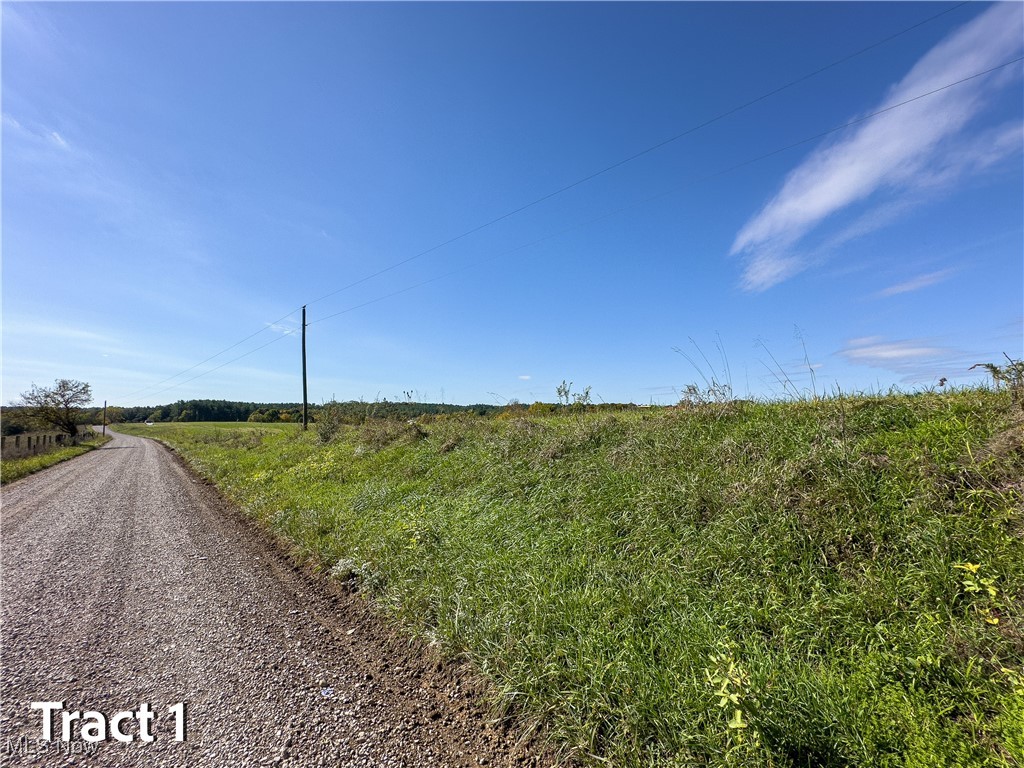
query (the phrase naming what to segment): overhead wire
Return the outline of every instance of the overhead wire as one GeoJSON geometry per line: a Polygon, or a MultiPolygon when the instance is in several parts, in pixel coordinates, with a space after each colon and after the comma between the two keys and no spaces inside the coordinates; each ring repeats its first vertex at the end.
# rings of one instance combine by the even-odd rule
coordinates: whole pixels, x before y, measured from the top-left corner
{"type": "MultiPolygon", "coordinates": [[[[127,398],[159,386],[191,371],[248,341],[266,331],[300,311],[300,307],[276,320],[267,324],[259,330],[186,369],[179,372],[156,383],[120,396],[118,398],[127,398]]],[[[150,396],[164,392],[174,386],[150,394],[150,396]]]]}
{"type": "MultiPolygon", "coordinates": [[[[582,228],[676,193],[685,188],[719,177],[800,146],[813,142],[878,116],[999,70],[1024,60],[1021,56],[939,87],[876,110],[770,151],[752,157],[717,171],[689,179],[683,184],[678,184],[669,189],[574,223],[551,233],[512,248],[484,257],[490,259],[509,255],[555,238],[574,230],[582,228]]],[[[452,270],[446,273],[335,313],[318,318],[307,325],[321,322],[454,275],[478,264],[479,260],[473,264],[452,270]]]]}
{"type": "Polygon", "coordinates": [[[189,383],[240,360],[264,348],[296,334],[296,330],[288,330],[270,341],[263,344],[215,367],[202,372],[184,381],[175,383],[170,386],[151,394],[151,397],[189,383]]]}
{"type": "MultiPolygon", "coordinates": [[[[675,193],[694,184],[710,180],[795,148],[820,139],[878,116],[1012,65],[1024,61],[1023,55],[987,69],[887,106],[773,150],[755,156],[715,172],[691,179],[687,183],[628,204],[615,209],[575,223],[557,231],[489,257],[494,258],[517,252],[554,238],[573,230],[581,228],[675,193]]],[[[468,268],[474,264],[447,272],[412,285],[308,322],[307,327],[408,292],[425,285],[439,281],[468,268]]],[[[295,335],[297,331],[289,330],[280,336],[235,358],[197,375],[152,394],[158,394],[188,383],[231,364],[289,336],[295,335]]],[[[293,312],[281,319],[289,317],[293,312]]]]}
{"type": "Polygon", "coordinates": [[[433,283],[446,278],[463,270],[461,269],[456,269],[420,282],[402,289],[387,294],[329,315],[324,316],[311,321],[307,322],[307,327],[312,325],[356,310],[408,292],[428,284],[433,283]]]}
{"type": "MultiPolygon", "coordinates": [[[[696,132],[883,45],[970,3],[965,1],[956,4],[886,37],[706,120],[685,130],[600,169],[505,213],[446,240],[307,302],[306,306],[314,304],[357,286],[514,216],[696,132]]],[[[192,366],[154,384],[120,396],[125,398],[150,390],[187,373],[239,346],[298,312],[298,308],[192,366]]],[[[819,138],[873,116],[989,72],[1001,67],[997,67],[922,95],[788,146],[747,161],[717,174],[724,173],[819,138]]],[[[409,291],[452,274],[446,274],[313,321],[319,322],[409,291]]],[[[150,393],[153,396],[190,382],[278,341],[288,333],[243,355],[178,384],[150,393]]],[[[623,208],[587,221],[511,250],[517,251],[623,210],[623,208]]]]}
{"type": "Polygon", "coordinates": [[[841,64],[851,60],[960,8],[970,3],[961,2],[955,5],[845,56],[737,106],[729,109],[685,130],[576,180],[529,202],[424,250],[396,262],[373,273],[307,302],[307,306],[314,304],[359,285],[472,235],[599,177],[613,170],[653,152],[769,98],[841,64]]]}

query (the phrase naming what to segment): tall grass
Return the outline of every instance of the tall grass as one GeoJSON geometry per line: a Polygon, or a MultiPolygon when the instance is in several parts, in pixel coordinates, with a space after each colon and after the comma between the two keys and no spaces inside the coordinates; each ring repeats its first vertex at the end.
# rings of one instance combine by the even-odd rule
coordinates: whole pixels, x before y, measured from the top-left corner
{"type": "Polygon", "coordinates": [[[296,432],[265,434],[256,446],[206,440],[202,426],[153,428],[255,516],[290,539],[299,558],[358,582],[386,611],[454,654],[468,658],[491,679],[503,711],[543,724],[564,748],[587,762],[628,766],[1008,766],[1024,760],[1024,563],[1021,426],[1006,392],[974,390],[947,394],[897,395],[779,403],[719,402],[684,409],[495,420],[452,418],[411,425],[348,427],[328,446],[296,432]]]}
{"type": "Polygon", "coordinates": [[[84,454],[110,441],[112,437],[98,435],[93,438],[75,445],[41,454],[18,458],[4,459],[0,462],[0,484],[6,484],[57,464],[84,454]]]}

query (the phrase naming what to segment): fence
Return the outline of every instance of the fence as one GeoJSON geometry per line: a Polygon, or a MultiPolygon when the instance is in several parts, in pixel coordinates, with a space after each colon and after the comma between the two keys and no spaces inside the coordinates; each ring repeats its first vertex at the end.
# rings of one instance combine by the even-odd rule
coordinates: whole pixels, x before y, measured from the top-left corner
{"type": "Polygon", "coordinates": [[[41,432],[4,436],[0,437],[0,455],[5,459],[19,458],[48,452],[63,447],[75,445],[83,440],[89,439],[95,435],[89,427],[82,427],[75,439],[61,432],[41,432]]]}

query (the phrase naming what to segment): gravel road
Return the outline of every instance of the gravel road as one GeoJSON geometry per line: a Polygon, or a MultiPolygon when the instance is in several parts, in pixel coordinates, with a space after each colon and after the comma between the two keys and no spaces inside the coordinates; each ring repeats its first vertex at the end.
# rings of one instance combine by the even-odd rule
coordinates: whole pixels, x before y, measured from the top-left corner
{"type": "MultiPolygon", "coordinates": [[[[4,487],[0,515],[2,682],[0,686],[0,765],[195,766],[533,766],[551,762],[532,742],[517,745],[514,735],[490,724],[469,678],[377,620],[360,597],[302,573],[210,488],[194,478],[171,451],[151,440],[118,435],[106,447],[4,487]],[[78,720],[69,723],[71,742],[61,742],[61,711],[54,710],[54,742],[41,742],[44,710],[30,708],[33,702],[63,702],[63,711],[96,711],[109,720],[123,710],[138,713],[144,703],[155,714],[149,727],[146,714],[126,716],[117,726],[130,742],[115,740],[110,721],[106,741],[83,741],[78,720]],[[184,701],[185,740],[175,740],[181,717],[168,708],[184,701]],[[156,740],[141,741],[144,729],[156,740]]],[[[86,735],[97,736],[99,717],[85,714],[86,735]]]]}

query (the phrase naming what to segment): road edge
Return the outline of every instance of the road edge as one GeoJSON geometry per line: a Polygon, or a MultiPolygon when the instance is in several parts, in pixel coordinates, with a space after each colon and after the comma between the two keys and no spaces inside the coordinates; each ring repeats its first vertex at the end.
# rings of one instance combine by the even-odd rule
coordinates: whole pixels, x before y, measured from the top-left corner
{"type": "Polygon", "coordinates": [[[259,520],[248,514],[171,445],[155,436],[130,435],[153,441],[166,451],[177,468],[185,474],[221,523],[241,534],[240,542],[248,552],[262,556],[280,582],[296,595],[314,595],[314,599],[344,614],[348,623],[360,627],[361,639],[354,641],[338,635],[338,620],[332,616],[317,615],[317,621],[333,630],[338,641],[363,642],[368,638],[385,652],[369,674],[380,674],[393,664],[384,657],[400,661],[403,666],[416,665],[421,685],[442,698],[454,691],[467,698],[477,718],[488,727],[508,749],[509,756],[522,755],[535,756],[538,765],[562,768],[577,768],[570,750],[555,743],[541,723],[501,705],[494,692],[493,685],[468,659],[447,656],[441,647],[418,636],[376,608],[373,596],[363,591],[352,581],[340,581],[299,561],[290,540],[267,529],[259,520]]]}

